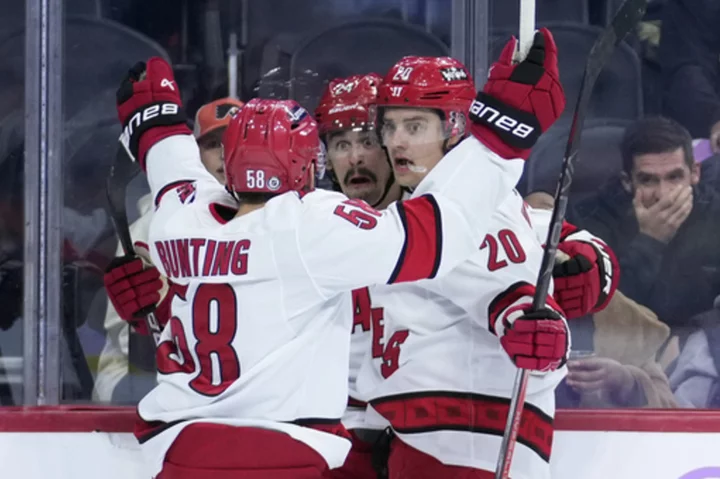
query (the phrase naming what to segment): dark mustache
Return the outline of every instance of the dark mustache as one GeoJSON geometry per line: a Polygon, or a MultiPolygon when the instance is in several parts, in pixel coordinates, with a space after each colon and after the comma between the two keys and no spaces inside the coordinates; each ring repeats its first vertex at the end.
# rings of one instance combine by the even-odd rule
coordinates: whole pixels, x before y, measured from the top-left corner
{"type": "Polygon", "coordinates": [[[375,174],[370,170],[364,167],[357,167],[349,170],[346,174],[344,179],[344,183],[347,184],[350,180],[350,178],[357,175],[362,176],[368,177],[370,179],[374,182],[376,182],[377,178],[375,174]]]}

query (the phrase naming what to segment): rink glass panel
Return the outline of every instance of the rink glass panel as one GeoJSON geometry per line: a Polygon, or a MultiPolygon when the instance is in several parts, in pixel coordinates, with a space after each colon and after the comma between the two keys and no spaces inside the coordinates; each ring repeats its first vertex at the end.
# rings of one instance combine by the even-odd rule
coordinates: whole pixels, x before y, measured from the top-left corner
{"type": "Polygon", "coordinates": [[[24,181],[25,92],[24,83],[25,49],[21,48],[11,53],[4,44],[7,38],[23,26],[25,13],[24,2],[12,2],[0,18],[0,86],[0,181],[2,185],[0,205],[0,305],[0,402],[1,406],[21,405],[23,401],[24,339],[23,303],[24,265],[25,252],[24,247],[25,230],[24,225],[25,186],[24,181]]]}
{"type": "MultiPolygon", "coordinates": [[[[451,5],[436,1],[296,1],[282,0],[270,2],[133,1],[65,2],[62,118],[63,132],[62,201],[64,229],[62,255],[63,276],[61,334],[57,339],[61,357],[61,402],[68,403],[97,402],[134,405],[154,384],[154,348],[147,338],[139,336],[111,317],[102,284],[102,272],[116,252],[117,240],[106,210],[105,180],[115,152],[118,131],[114,102],[115,91],[126,70],[139,60],[158,55],[172,61],[190,119],[203,103],[230,94],[230,81],[235,82],[237,94],[243,101],[259,95],[274,98],[294,98],[309,109],[314,109],[327,79],[375,70],[383,74],[399,58],[407,54],[450,55],[451,5]],[[229,75],[227,60],[231,33],[237,33],[237,47],[241,53],[237,75],[229,75]]],[[[137,202],[150,193],[143,175],[139,175],[128,188],[126,205],[131,223],[140,216],[137,202]]]]}

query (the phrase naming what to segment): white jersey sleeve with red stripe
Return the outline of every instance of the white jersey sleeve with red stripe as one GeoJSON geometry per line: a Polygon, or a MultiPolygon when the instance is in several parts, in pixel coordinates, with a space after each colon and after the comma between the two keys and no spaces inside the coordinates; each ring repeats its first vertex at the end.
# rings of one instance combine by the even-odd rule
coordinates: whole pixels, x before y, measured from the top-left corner
{"type": "MultiPolygon", "coordinates": [[[[322,204],[315,202],[307,210],[299,236],[300,247],[306,266],[320,291],[328,295],[339,290],[353,289],[372,284],[392,284],[443,276],[473,254],[487,229],[490,219],[498,207],[511,193],[522,171],[522,160],[506,160],[497,156],[471,136],[448,153],[421,182],[410,200],[392,204],[381,213],[360,200],[349,200],[339,193],[333,201],[321,196],[322,204]]],[[[310,206],[312,194],[305,199],[310,206]]]]}
{"type": "Polygon", "coordinates": [[[194,182],[207,183],[220,190],[224,191],[224,186],[219,184],[215,178],[209,173],[202,163],[198,146],[192,135],[177,135],[165,139],[154,145],[149,151],[147,157],[146,170],[148,182],[156,205],[157,206],[165,193],[182,185],[194,182]]]}
{"type": "MultiPolygon", "coordinates": [[[[542,256],[542,249],[524,211],[522,198],[516,193],[506,199],[489,221],[487,234],[476,246],[476,253],[444,277],[411,284],[376,286],[370,290],[373,308],[383,310],[383,350],[380,358],[366,356],[357,379],[357,387],[362,398],[370,403],[365,420],[366,427],[381,427],[388,422],[403,442],[449,465],[471,467],[491,471],[495,469],[517,369],[499,342],[505,320],[511,320],[518,311],[531,305],[542,256]]],[[[549,479],[549,457],[551,452],[555,386],[563,379],[566,368],[544,374],[531,374],[518,444],[510,477],[521,479],[549,479]]],[[[555,308],[553,297],[547,296],[547,303],[555,308]]]]}

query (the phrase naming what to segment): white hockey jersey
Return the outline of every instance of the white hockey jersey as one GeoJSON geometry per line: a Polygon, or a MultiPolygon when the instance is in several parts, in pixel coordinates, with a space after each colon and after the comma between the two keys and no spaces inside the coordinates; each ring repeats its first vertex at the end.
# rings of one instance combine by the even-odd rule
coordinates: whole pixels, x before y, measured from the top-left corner
{"type": "Polygon", "coordinates": [[[510,194],[522,171],[523,161],[500,159],[474,139],[465,140],[428,175],[415,192],[420,199],[396,204],[381,212],[336,193],[318,190],[303,196],[290,192],[271,199],[263,208],[235,218],[235,201],[201,165],[198,149],[192,136],[173,136],[158,143],[148,152],[147,173],[157,208],[149,230],[152,261],[175,285],[171,319],[164,330],[158,352],[158,385],[138,405],[141,422],[138,434],[154,475],[160,471],[166,451],[183,428],[196,421],[266,428],[284,432],[315,449],[332,468],[341,466],[351,443],[342,437],[307,426],[339,423],[348,398],[348,362],[351,325],[351,290],[367,285],[403,282],[445,275],[473,253],[495,208],[510,194]]]}
{"type": "MultiPolygon", "coordinates": [[[[542,256],[540,237],[548,227],[532,228],[527,206],[516,192],[502,204],[491,220],[488,232],[475,255],[444,277],[412,283],[370,287],[372,317],[382,317],[382,340],[378,340],[380,354],[367,354],[357,380],[357,399],[370,402],[363,427],[377,429],[391,425],[400,439],[415,448],[437,458],[447,465],[469,466],[494,472],[507,416],[513,383],[517,370],[502,347],[496,334],[508,307],[519,304],[530,304],[542,256]]],[[[553,438],[554,390],[565,374],[564,368],[548,374],[532,374],[528,385],[527,402],[511,471],[512,479],[550,479],[548,462],[553,438]]]]}

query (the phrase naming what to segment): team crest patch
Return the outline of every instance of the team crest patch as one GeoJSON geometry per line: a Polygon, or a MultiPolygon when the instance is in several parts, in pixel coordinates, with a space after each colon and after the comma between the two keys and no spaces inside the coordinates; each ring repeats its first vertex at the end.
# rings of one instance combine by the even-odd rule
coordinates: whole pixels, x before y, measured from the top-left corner
{"type": "Polygon", "coordinates": [[[184,204],[188,204],[192,203],[195,199],[196,195],[196,187],[194,182],[187,182],[177,187],[176,191],[178,195],[180,201],[184,204]]]}

